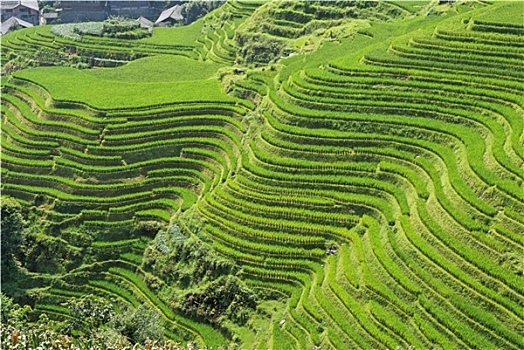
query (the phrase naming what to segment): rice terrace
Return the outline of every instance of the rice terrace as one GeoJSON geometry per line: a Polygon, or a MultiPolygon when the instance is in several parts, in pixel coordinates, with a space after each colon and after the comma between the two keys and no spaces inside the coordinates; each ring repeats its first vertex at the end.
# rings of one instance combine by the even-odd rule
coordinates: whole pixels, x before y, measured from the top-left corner
{"type": "MultiPolygon", "coordinates": [[[[524,1],[439,0],[413,1],[250,1],[190,2],[159,1],[160,20],[173,20],[169,25],[148,25],[122,15],[101,20],[29,26],[1,35],[1,139],[2,349],[128,349],[493,349],[524,350],[524,1]]],[[[44,1],[50,13],[54,2],[44,1]]]]}

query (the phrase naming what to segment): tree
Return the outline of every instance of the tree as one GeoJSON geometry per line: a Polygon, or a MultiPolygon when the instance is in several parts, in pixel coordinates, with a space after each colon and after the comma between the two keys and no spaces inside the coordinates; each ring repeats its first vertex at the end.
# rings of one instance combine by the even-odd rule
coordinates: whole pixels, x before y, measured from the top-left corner
{"type": "Polygon", "coordinates": [[[1,218],[0,235],[1,257],[1,277],[3,282],[16,270],[17,266],[16,262],[20,257],[22,253],[22,247],[24,231],[26,227],[26,223],[23,215],[22,214],[22,206],[14,198],[8,197],[1,197],[1,218]]]}
{"type": "Polygon", "coordinates": [[[20,326],[26,324],[28,320],[28,315],[31,311],[31,307],[26,304],[23,308],[18,304],[14,303],[12,298],[9,297],[2,293],[0,293],[0,320],[2,324],[10,322],[13,326],[20,326]]]}
{"type": "Polygon", "coordinates": [[[68,332],[79,332],[87,334],[90,334],[102,326],[108,323],[112,319],[114,314],[113,309],[113,305],[107,300],[91,294],[78,298],[74,298],[69,300],[65,305],[68,307],[71,318],[68,327],[68,332]]]}
{"type": "Polygon", "coordinates": [[[146,339],[157,340],[163,339],[164,329],[161,323],[160,314],[148,307],[148,305],[144,303],[135,309],[129,308],[121,314],[117,315],[112,323],[115,329],[124,335],[134,343],[143,343],[146,339]]]}
{"type": "Polygon", "coordinates": [[[191,23],[195,21],[201,17],[222,5],[225,1],[208,1],[194,0],[190,1],[183,5],[182,13],[184,18],[184,22],[186,25],[191,23]]]}

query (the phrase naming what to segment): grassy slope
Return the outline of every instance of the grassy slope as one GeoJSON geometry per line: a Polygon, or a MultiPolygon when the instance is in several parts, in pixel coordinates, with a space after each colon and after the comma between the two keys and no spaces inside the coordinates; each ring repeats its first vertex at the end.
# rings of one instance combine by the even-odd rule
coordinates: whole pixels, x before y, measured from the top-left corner
{"type": "MultiPolygon", "coordinates": [[[[105,72],[93,73],[65,67],[41,67],[17,72],[14,76],[37,82],[51,94],[55,100],[82,102],[96,108],[104,109],[119,108],[129,108],[152,105],[180,102],[203,101],[234,101],[234,99],[226,95],[222,90],[219,80],[187,80],[188,75],[184,74],[187,81],[176,81],[157,71],[153,72],[150,77],[146,72],[141,72],[142,82],[122,81],[126,79],[118,72],[113,72],[107,75],[109,79],[103,79],[105,72]]],[[[130,68],[120,68],[125,71],[134,70],[133,64],[130,68]]]]}
{"type": "Polygon", "coordinates": [[[158,27],[154,28],[153,36],[146,38],[140,39],[139,42],[151,44],[168,45],[195,45],[195,41],[200,37],[202,29],[203,23],[203,19],[200,19],[187,26],[181,27],[177,27],[176,29],[164,27],[158,27]]]}
{"type": "Polygon", "coordinates": [[[428,6],[429,1],[391,1],[391,3],[395,4],[400,7],[408,10],[411,12],[416,13],[420,11],[428,6]]]}
{"type": "Polygon", "coordinates": [[[501,7],[496,11],[489,11],[483,15],[475,16],[475,19],[483,21],[491,22],[495,22],[519,25],[524,27],[524,2],[520,1],[515,1],[501,7]]]}
{"type": "Polygon", "coordinates": [[[400,22],[377,24],[366,30],[374,36],[372,37],[362,34],[357,34],[352,38],[343,39],[340,41],[329,41],[324,43],[320,49],[311,54],[299,54],[289,58],[284,59],[280,62],[285,66],[280,73],[279,80],[284,81],[294,72],[301,69],[315,68],[328,63],[329,61],[353,54],[357,52],[357,56],[377,45],[385,45],[394,38],[408,34],[411,35],[418,30],[423,30],[430,31],[436,25],[453,14],[449,13],[443,16],[432,16],[410,19],[400,22]]]}
{"type": "Polygon", "coordinates": [[[158,55],[158,56],[147,57],[133,61],[123,66],[115,68],[103,68],[84,71],[88,74],[98,79],[137,83],[162,82],[174,82],[209,79],[213,76],[222,65],[212,62],[197,62],[188,58],[177,56],[158,55]]]}

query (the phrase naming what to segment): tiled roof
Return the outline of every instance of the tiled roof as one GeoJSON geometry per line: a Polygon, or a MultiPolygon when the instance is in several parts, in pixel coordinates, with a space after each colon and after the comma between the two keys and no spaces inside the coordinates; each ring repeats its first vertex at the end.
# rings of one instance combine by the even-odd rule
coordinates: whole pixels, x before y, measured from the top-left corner
{"type": "Polygon", "coordinates": [[[155,24],[153,22],[146,18],[142,16],[140,16],[137,20],[139,23],[140,21],[141,26],[151,27],[155,24]]]}
{"type": "Polygon", "coordinates": [[[36,0],[3,0],[1,1],[0,2],[0,7],[3,9],[13,9],[19,6],[23,6],[34,10],[39,11],[38,1],[36,0]]]}
{"type": "Polygon", "coordinates": [[[16,17],[10,17],[10,18],[3,22],[0,26],[1,26],[0,33],[3,35],[8,33],[12,27],[18,24],[19,25],[23,27],[31,27],[34,25],[30,23],[20,19],[16,17]]]}
{"type": "Polygon", "coordinates": [[[159,23],[169,18],[171,18],[175,20],[182,20],[183,18],[182,13],[181,15],[182,6],[178,5],[176,5],[172,7],[163,11],[155,23],[159,23]]]}
{"type": "Polygon", "coordinates": [[[21,5],[37,11],[39,11],[39,7],[38,2],[37,0],[21,0],[21,5]]]}
{"type": "Polygon", "coordinates": [[[13,9],[18,6],[20,5],[20,1],[10,1],[2,0],[4,1],[0,1],[0,7],[4,10],[9,9],[13,9]]]}

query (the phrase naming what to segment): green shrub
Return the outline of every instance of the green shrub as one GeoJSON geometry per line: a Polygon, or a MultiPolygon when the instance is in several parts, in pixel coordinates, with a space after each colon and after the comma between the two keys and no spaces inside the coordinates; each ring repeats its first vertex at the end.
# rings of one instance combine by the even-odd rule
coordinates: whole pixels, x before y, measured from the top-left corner
{"type": "Polygon", "coordinates": [[[237,45],[241,47],[240,54],[245,63],[267,63],[280,57],[286,44],[284,41],[279,40],[267,37],[267,36],[259,34],[242,34],[238,33],[236,37],[237,45]]]}

